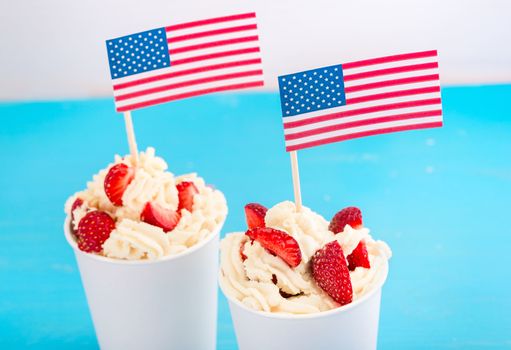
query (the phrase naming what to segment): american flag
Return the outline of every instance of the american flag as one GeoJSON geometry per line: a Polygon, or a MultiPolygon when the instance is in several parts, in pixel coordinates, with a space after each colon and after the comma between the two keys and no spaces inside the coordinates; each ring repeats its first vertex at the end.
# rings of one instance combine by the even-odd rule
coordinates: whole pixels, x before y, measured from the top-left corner
{"type": "Polygon", "coordinates": [[[293,151],[310,147],[361,137],[393,132],[442,126],[442,112],[437,54],[435,50],[376,58],[330,66],[282,76],[278,78],[284,127],[286,151],[293,151]]]}
{"type": "Polygon", "coordinates": [[[261,58],[255,13],[245,13],[167,26],[108,40],[106,44],[117,112],[123,112],[180,99],[216,92],[263,86],[261,58]]]}

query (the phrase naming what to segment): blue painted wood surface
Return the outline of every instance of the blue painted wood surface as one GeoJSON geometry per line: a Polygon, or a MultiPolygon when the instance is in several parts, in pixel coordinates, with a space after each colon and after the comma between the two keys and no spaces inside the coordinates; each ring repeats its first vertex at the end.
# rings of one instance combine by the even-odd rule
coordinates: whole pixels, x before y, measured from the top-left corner
{"type": "MultiPolygon", "coordinates": [[[[384,287],[379,342],[379,349],[498,349],[511,347],[511,257],[509,253],[511,241],[511,108],[511,85],[475,87],[452,87],[443,89],[445,127],[353,140],[298,152],[304,203],[328,218],[345,205],[357,205],[363,209],[365,221],[375,237],[387,241],[393,250],[389,279],[384,287]]],[[[62,235],[63,203],[70,194],[83,188],[92,175],[112,160],[113,153],[128,153],[122,116],[114,114],[112,100],[95,100],[0,104],[0,307],[0,349],[31,347],[41,349],[98,348],[73,254],[62,235]]],[[[223,233],[244,228],[243,204],[255,200],[269,206],[292,197],[289,157],[284,151],[278,96],[274,93],[213,95],[158,106],[133,113],[139,148],[154,146],[175,174],[196,171],[225,193],[231,210],[223,233]]],[[[218,331],[218,349],[236,349],[236,344],[227,304],[221,295],[218,331]]]]}

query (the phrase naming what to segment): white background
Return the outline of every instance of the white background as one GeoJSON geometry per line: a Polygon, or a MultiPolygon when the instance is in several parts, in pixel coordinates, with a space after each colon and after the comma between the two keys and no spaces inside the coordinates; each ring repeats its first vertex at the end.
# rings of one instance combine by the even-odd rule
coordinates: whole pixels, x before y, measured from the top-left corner
{"type": "Polygon", "coordinates": [[[433,0],[425,1],[399,0],[386,1],[264,0],[113,0],[0,0],[0,99],[4,100],[104,96],[111,96],[111,91],[104,39],[180,22],[255,10],[258,15],[267,88],[275,88],[277,75],[313,67],[402,52],[435,48],[439,50],[442,84],[469,84],[511,82],[511,1],[500,0],[486,1],[469,0],[465,1],[433,0]]]}

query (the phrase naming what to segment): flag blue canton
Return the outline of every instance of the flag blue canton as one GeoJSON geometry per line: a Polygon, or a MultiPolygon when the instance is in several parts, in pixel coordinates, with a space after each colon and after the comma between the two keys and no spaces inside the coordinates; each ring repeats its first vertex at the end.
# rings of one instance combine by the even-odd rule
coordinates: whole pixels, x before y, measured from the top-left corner
{"type": "Polygon", "coordinates": [[[106,44],[110,68],[111,78],[115,79],[171,66],[165,28],[157,28],[155,29],[113,39],[106,41],[106,44]]]}
{"type": "Polygon", "coordinates": [[[325,67],[301,72],[278,77],[282,112],[283,117],[287,117],[341,106],[346,104],[342,65],[336,65],[325,67]]]}

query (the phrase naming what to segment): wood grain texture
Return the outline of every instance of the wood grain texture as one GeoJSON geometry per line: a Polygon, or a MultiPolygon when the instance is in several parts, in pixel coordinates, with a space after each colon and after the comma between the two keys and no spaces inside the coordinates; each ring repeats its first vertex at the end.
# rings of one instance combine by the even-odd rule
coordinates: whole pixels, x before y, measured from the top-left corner
{"type": "MultiPolygon", "coordinates": [[[[511,187],[511,85],[447,88],[442,91],[445,124],[443,128],[385,135],[333,144],[300,152],[300,169],[303,203],[329,218],[339,209],[350,204],[362,208],[365,222],[376,238],[386,240],[393,249],[389,279],[383,291],[379,349],[498,349],[511,347],[510,255],[511,233],[509,228],[511,187]]],[[[90,100],[11,104],[0,104],[0,194],[0,348],[75,349],[95,349],[97,345],[74,257],[62,235],[63,203],[69,195],[83,188],[92,175],[112,161],[114,153],[128,154],[122,115],[114,113],[112,100],[90,100]]],[[[294,199],[288,155],[284,150],[283,134],[277,94],[209,95],[143,110],[133,115],[140,150],[151,145],[166,159],[175,174],[196,171],[226,194],[230,211],[223,233],[244,228],[243,204],[257,201],[269,207],[284,199],[294,199]]],[[[221,295],[217,345],[221,349],[236,349],[236,343],[226,301],[221,295]]]]}

